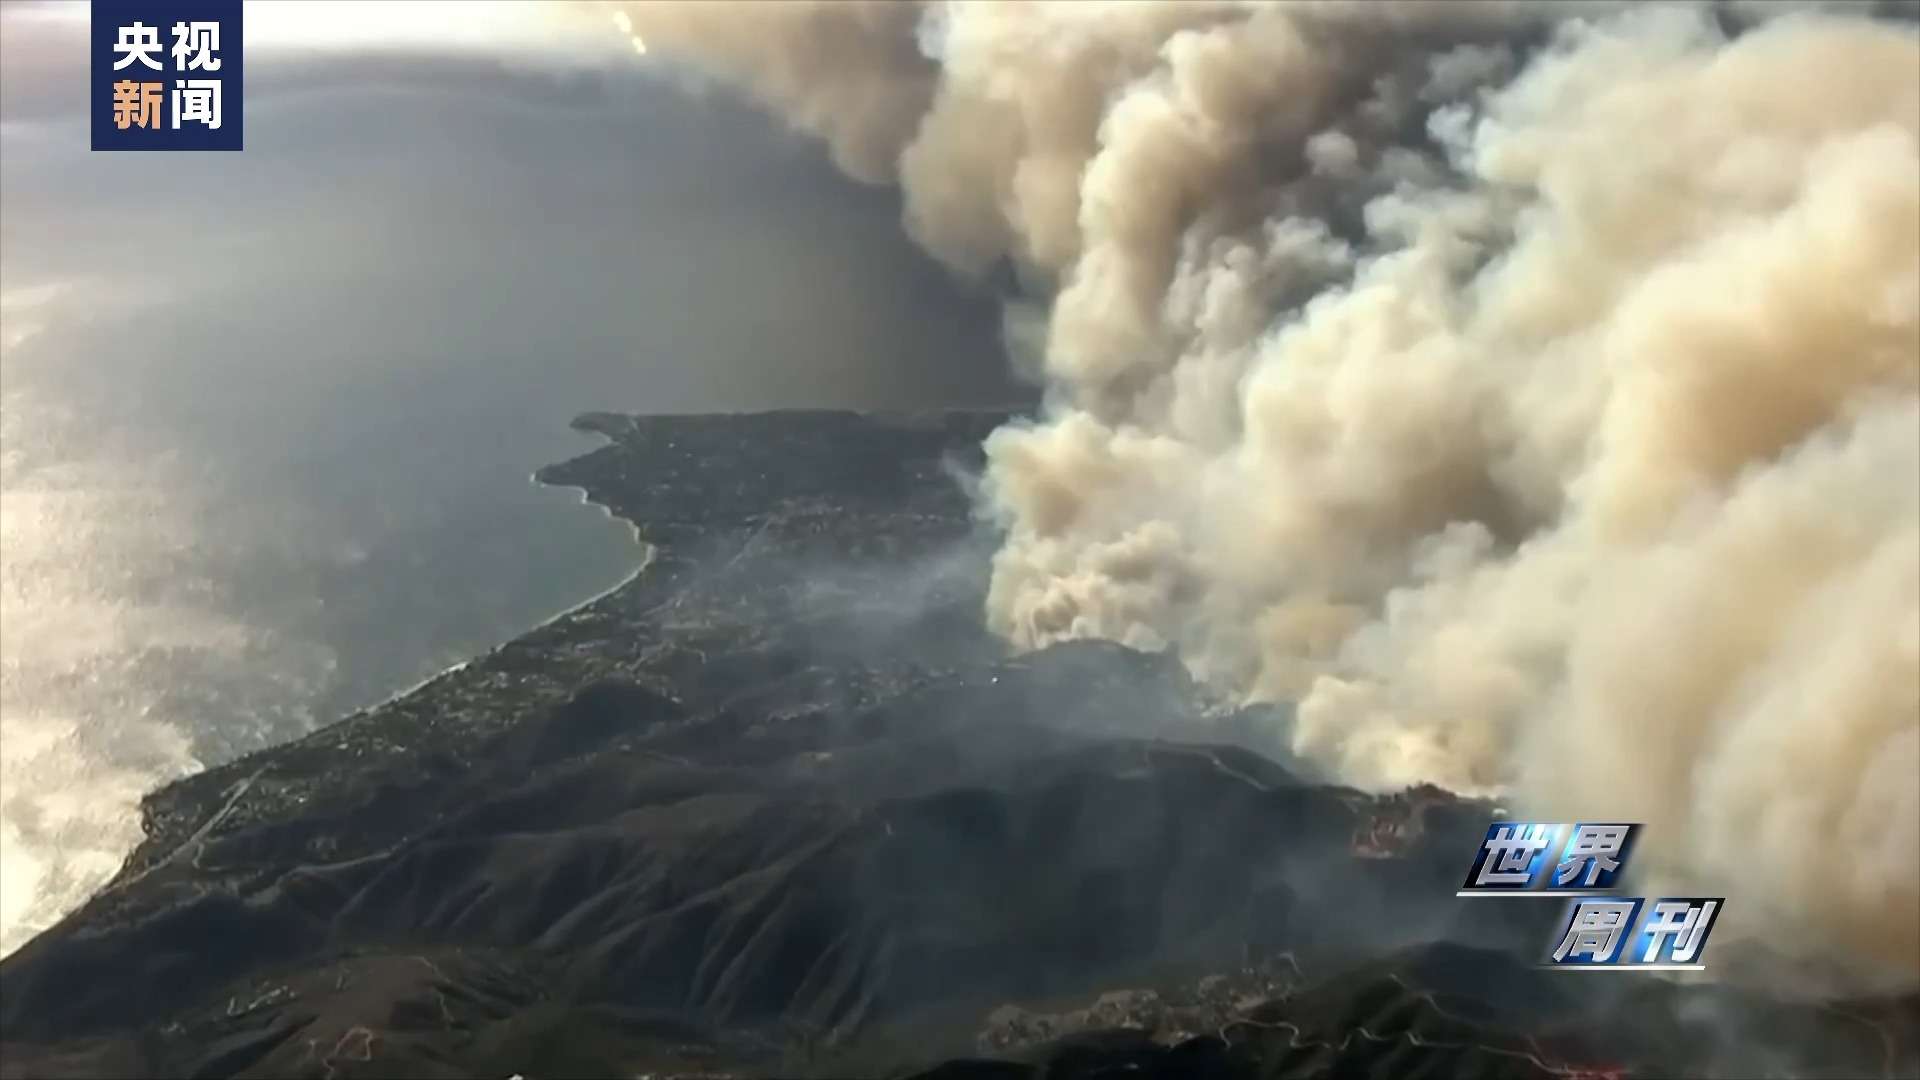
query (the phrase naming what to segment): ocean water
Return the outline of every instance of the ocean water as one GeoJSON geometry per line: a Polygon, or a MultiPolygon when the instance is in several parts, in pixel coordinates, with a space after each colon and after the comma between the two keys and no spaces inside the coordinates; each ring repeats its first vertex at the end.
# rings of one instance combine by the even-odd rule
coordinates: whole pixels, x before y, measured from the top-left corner
{"type": "Polygon", "coordinates": [[[812,149],[725,102],[692,99],[639,70],[557,73],[473,55],[249,57],[248,149],[239,155],[93,155],[86,150],[84,56],[71,26],[23,22],[18,10],[0,16],[0,182],[0,954],[14,949],[97,887],[139,839],[138,798],[165,780],[287,738],[403,689],[619,582],[639,560],[628,531],[566,492],[531,484],[534,469],[591,447],[566,424],[579,411],[681,412],[798,406],[919,407],[1007,400],[991,305],[963,295],[906,243],[886,195],[845,185],[812,149]]]}

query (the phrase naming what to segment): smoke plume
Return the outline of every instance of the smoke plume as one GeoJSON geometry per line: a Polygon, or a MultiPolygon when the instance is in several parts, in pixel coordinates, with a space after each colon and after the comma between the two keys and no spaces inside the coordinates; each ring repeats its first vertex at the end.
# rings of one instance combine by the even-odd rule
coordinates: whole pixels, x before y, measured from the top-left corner
{"type": "Polygon", "coordinates": [[[1387,790],[1425,780],[1467,792],[1504,791],[1533,817],[1648,822],[1640,861],[1662,889],[1732,895],[1725,919],[1791,956],[1839,959],[1850,982],[1920,983],[1920,37],[1874,5],[1635,5],[1459,1],[860,2],[633,4],[647,49],[717,75],[823,140],[853,176],[900,185],[911,235],[963,275],[1012,266],[1047,305],[1030,327],[1049,400],[1041,416],[993,436],[982,496],[1005,530],[988,604],[991,625],[1020,647],[1094,636],[1177,653],[1212,686],[1234,699],[1295,702],[1295,749],[1358,786],[1387,790]]]}

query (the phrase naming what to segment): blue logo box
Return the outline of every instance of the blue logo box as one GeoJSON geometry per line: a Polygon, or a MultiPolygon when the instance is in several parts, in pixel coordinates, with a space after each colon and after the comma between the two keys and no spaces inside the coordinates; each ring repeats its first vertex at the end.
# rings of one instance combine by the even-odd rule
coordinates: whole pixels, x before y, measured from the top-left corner
{"type": "Polygon", "coordinates": [[[1726,899],[1721,897],[1610,897],[1570,900],[1559,921],[1545,964],[1552,967],[1609,967],[1627,970],[1704,970],[1704,948],[1726,899]]]}
{"type": "Polygon", "coordinates": [[[94,151],[240,151],[243,147],[243,0],[93,0],[90,6],[91,146],[94,151]]]}
{"type": "Polygon", "coordinates": [[[1520,894],[1531,892],[1605,892],[1614,889],[1631,856],[1641,827],[1634,823],[1581,823],[1495,822],[1490,826],[1458,895],[1464,896],[1520,894]]]}

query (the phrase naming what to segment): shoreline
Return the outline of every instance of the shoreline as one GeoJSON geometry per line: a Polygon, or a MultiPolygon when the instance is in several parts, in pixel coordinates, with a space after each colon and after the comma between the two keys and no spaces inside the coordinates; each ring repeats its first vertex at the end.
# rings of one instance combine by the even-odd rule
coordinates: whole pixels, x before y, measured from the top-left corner
{"type": "MultiPolygon", "coordinates": [[[[642,554],[635,568],[608,588],[533,623],[512,636],[381,700],[342,714],[301,735],[170,780],[142,795],[139,807],[142,840],[126,854],[113,876],[66,916],[73,919],[173,853],[203,822],[205,807],[221,804],[236,783],[266,769],[280,775],[255,789],[254,799],[277,801],[313,784],[329,768],[366,768],[426,745],[459,744],[474,748],[519,722],[524,708],[556,706],[585,684],[621,670],[617,646],[570,646],[587,623],[620,624],[633,598],[656,586],[667,588],[681,567],[661,554],[689,537],[724,537],[741,526],[738,516],[764,509],[754,497],[726,507],[715,505],[702,475],[740,448],[731,437],[736,425],[757,420],[807,444],[809,433],[849,425],[925,431],[922,436],[951,442],[955,424],[971,430],[963,449],[976,451],[982,437],[1022,411],[980,407],[949,409],[775,409],[696,414],[642,415],[590,410],[573,418],[570,428],[600,438],[602,444],[534,471],[537,485],[578,490],[581,501],[628,525],[642,554]],[[674,475],[675,484],[629,490],[619,472],[638,442],[655,442],[645,468],[674,475]],[[499,682],[530,677],[529,684],[503,695],[499,682]],[[565,660],[557,663],[552,653],[557,646],[565,660]]],[[[775,446],[765,467],[789,473],[778,486],[829,483],[834,478],[775,446]]]]}
{"type": "Polygon", "coordinates": [[[589,491],[576,485],[545,483],[536,472],[528,477],[533,485],[560,491],[571,489],[579,494],[578,505],[590,507],[612,522],[626,526],[628,537],[638,554],[638,562],[611,585],[575,602],[567,603],[512,633],[510,637],[455,663],[448,665],[397,691],[315,726],[308,736],[358,715],[381,709],[421,691],[438,680],[466,669],[495,652],[530,634],[534,634],[614,595],[634,584],[656,561],[658,547],[644,540],[637,525],[619,516],[609,507],[594,500],[589,491]]]}

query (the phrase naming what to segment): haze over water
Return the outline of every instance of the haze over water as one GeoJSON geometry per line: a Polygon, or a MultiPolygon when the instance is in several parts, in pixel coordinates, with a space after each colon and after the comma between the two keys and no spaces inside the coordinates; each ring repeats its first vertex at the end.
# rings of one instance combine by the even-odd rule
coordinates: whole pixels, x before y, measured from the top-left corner
{"type": "Polygon", "coordinates": [[[280,59],[250,49],[247,148],[242,154],[90,154],[85,123],[84,22],[6,8],[0,130],[0,800],[0,953],[10,952],[108,877],[139,838],[138,797],[165,780],[287,738],[397,692],[619,582],[638,561],[627,530],[563,492],[531,484],[534,469],[591,448],[566,425],[580,411],[679,412],[797,406],[934,406],[1006,400],[989,307],[964,300],[899,233],[895,206],[839,180],[812,149],[725,104],[693,102],[655,86],[633,62],[570,75],[509,70],[483,56],[373,54],[349,48],[280,59]]]}

